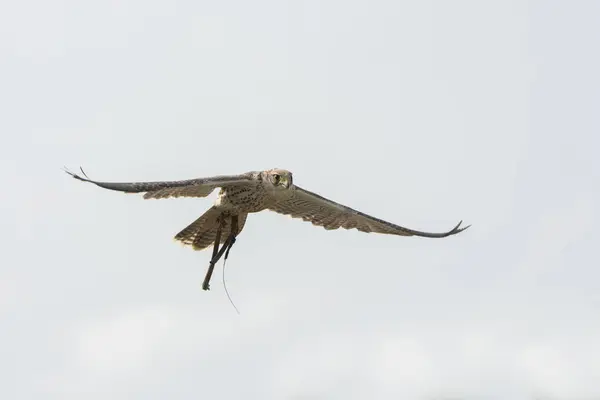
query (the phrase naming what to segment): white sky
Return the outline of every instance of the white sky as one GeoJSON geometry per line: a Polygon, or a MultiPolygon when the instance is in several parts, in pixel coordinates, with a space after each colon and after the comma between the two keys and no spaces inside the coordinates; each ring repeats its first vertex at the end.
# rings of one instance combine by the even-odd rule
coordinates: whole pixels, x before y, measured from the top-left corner
{"type": "Polygon", "coordinates": [[[600,222],[599,120],[600,98],[600,2],[594,1],[211,1],[26,1],[0,3],[0,176],[5,188],[0,193],[1,242],[0,285],[0,399],[195,399],[200,398],[305,399],[585,399],[600,396],[600,234],[593,227],[600,222]],[[213,198],[147,201],[76,182],[61,172],[62,166],[83,166],[92,178],[115,181],[181,179],[279,167],[292,170],[296,184],[371,214],[419,230],[444,231],[461,219],[474,226],[461,235],[442,240],[375,235],[343,230],[329,232],[300,221],[269,213],[252,214],[229,259],[226,282],[242,315],[235,314],[223,291],[218,267],[209,293],[200,290],[210,254],[178,246],[171,237],[209,208],[213,198]]]}

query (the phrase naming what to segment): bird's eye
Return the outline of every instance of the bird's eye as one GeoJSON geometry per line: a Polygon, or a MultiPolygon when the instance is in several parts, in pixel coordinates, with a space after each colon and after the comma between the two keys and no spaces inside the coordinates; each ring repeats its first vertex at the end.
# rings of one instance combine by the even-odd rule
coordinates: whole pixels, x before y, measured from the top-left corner
{"type": "Polygon", "coordinates": [[[274,183],[277,185],[280,181],[281,177],[279,176],[281,175],[275,174],[273,176],[274,183]]]}

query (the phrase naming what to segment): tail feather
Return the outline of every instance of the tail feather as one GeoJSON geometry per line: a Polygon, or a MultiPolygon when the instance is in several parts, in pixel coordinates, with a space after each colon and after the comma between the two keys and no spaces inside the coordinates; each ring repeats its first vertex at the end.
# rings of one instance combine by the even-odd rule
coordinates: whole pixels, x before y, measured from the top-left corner
{"type": "MultiPolygon", "coordinates": [[[[175,240],[181,241],[184,245],[188,245],[192,246],[194,250],[202,250],[208,247],[214,243],[219,222],[219,218],[221,211],[213,207],[181,231],[175,236],[175,240]]],[[[231,230],[231,220],[227,218],[222,229],[220,242],[223,243],[229,235],[231,230]]],[[[247,218],[247,214],[238,214],[238,235],[243,228],[247,218]]]]}

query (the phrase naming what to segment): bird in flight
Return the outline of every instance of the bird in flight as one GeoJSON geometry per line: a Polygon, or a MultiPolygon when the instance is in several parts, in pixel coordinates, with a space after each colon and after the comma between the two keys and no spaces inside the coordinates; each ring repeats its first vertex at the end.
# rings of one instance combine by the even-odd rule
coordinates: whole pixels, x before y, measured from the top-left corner
{"type": "Polygon", "coordinates": [[[248,214],[268,210],[298,218],[329,230],[341,228],[370,232],[403,236],[417,236],[431,238],[442,238],[460,233],[471,225],[460,228],[462,220],[450,231],[439,233],[424,232],[403,227],[363,213],[333,201],[295,185],[291,171],[280,169],[247,172],[239,175],[227,175],[176,181],[136,182],[102,182],[89,179],[81,167],[82,176],[64,169],[72,177],[81,181],[92,183],[103,188],[128,193],[144,193],[144,199],[161,199],[175,197],[207,197],[215,188],[221,188],[213,206],[197,219],[177,234],[174,238],[198,251],[213,245],[213,252],[203,284],[203,290],[209,290],[209,284],[215,265],[224,254],[226,259],[231,248],[245,225],[248,214]]]}

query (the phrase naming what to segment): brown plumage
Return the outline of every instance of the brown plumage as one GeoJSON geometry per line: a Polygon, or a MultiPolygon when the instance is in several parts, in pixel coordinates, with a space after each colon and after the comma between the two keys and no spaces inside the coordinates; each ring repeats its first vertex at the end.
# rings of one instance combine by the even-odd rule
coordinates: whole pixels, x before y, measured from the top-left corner
{"type": "MultiPolygon", "coordinates": [[[[67,171],[70,175],[79,180],[92,183],[103,188],[128,193],[144,193],[144,199],[160,199],[174,197],[207,197],[215,188],[220,188],[219,195],[214,205],[201,216],[176,235],[175,239],[197,250],[202,250],[214,243],[215,247],[210,272],[211,274],[219,244],[223,244],[229,249],[244,226],[248,214],[262,211],[267,209],[306,221],[329,230],[341,228],[356,229],[360,231],[405,236],[418,236],[432,238],[441,238],[457,234],[470,227],[460,228],[462,221],[449,231],[438,233],[419,231],[403,227],[360,212],[294,185],[292,173],[282,169],[273,169],[265,171],[255,171],[237,175],[228,175],[177,181],[119,183],[93,181],[88,178],[82,170],[83,176],[67,171]],[[237,225],[237,229],[231,232],[232,225],[237,225]],[[218,235],[220,243],[215,243],[218,235]]],[[[205,290],[209,284],[205,279],[205,290]]]]}

